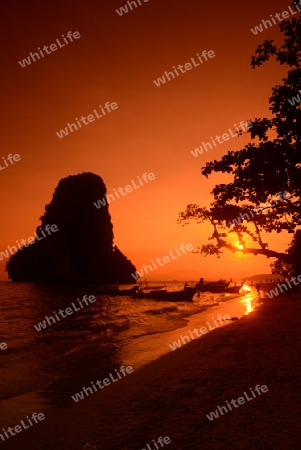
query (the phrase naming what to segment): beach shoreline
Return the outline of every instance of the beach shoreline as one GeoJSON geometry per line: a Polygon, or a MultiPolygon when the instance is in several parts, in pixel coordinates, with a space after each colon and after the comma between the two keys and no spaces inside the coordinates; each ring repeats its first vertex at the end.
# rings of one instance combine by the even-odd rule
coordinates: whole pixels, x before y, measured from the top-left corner
{"type": "Polygon", "coordinates": [[[300,296],[280,296],[276,299],[264,300],[264,305],[249,315],[187,344],[180,348],[137,370],[126,378],[117,382],[76,405],[67,396],[65,405],[48,411],[44,422],[39,425],[39,430],[29,430],[21,438],[17,436],[9,439],[8,448],[15,450],[40,449],[81,450],[86,442],[97,445],[97,449],[120,450],[140,450],[159,436],[170,436],[169,448],[188,450],[207,449],[277,449],[299,448],[301,443],[300,420],[301,357],[301,307],[300,296]],[[269,386],[266,394],[211,422],[205,416],[227,400],[234,399],[257,384],[269,386]]]}

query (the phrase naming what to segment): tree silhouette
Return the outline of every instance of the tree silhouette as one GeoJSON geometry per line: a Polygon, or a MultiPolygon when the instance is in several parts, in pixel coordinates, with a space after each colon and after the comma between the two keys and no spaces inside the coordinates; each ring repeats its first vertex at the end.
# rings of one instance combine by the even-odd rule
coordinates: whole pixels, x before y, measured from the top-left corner
{"type": "Polygon", "coordinates": [[[252,141],[239,151],[230,151],[218,161],[208,162],[202,169],[202,174],[207,177],[213,172],[230,173],[233,180],[227,184],[217,184],[212,192],[214,198],[209,209],[193,204],[187,205],[185,211],[180,213],[178,223],[186,225],[193,221],[200,223],[208,221],[212,224],[213,232],[209,240],[214,242],[200,246],[199,251],[205,255],[221,255],[223,247],[237,253],[238,247],[232,244],[234,236],[241,246],[239,252],[265,255],[267,257],[276,257],[288,262],[290,258],[290,254],[270,250],[263,237],[263,232],[268,233],[275,231],[279,233],[285,230],[289,233],[294,233],[301,224],[301,143],[301,102],[293,104],[289,100],[298,95],[301,89],[301,19],[293,19],[280,23],[279,27],[283,37],[283,46],[277,47],[272,40],[265,40],[257,49],[250,63],[253,69],[262,65],[274,56],[280,65],[288,66],[287,76],[282,79],[282,84],[272,88],[272,94],[269,100],[272,118],[256,118],[248,132],[252,141]],[[246,241],[253,243],[247,247],[246,241]]]}
{"type": "Polygon", "coordinates": [[[280,258],[271,264],[272,272],[283,275],[284,277],[297,276],[301,274],[301,230],[297,230],[293,239],[290,245],[287,250],[288,256],[287,260],[280,259],[280,258]]]}

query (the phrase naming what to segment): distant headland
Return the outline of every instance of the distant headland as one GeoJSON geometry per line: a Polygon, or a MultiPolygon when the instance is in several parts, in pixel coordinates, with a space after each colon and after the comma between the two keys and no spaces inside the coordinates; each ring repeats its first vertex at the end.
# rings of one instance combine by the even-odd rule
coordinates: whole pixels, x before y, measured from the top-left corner
{"type": "Polygon", "coordinates": [[[40,219],[42,223],[37,227],[37,231],[49,224],[57,224],[58,231],[40,240],[35,240],[32,245],[21,247],[7,262],[6,269],[9,277],[13,282],[80,283],[98,282],[103,284],[112,283],[133,283],[131,273],[137,271],[135,267],[113,243],[113,227],[107,204],[100,209],[96,209],[92,203],[106,195],[106,187],[101,177],[95,174],[86,172],[81,174],[69,176],[60,180],[54,192],[52,200],[45,208],[45,212],[40,219]]]}

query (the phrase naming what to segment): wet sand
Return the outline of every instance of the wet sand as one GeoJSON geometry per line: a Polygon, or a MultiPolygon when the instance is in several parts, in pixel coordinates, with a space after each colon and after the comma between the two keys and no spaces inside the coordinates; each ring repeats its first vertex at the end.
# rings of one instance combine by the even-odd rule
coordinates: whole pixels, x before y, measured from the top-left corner
{"type": "MultiPolygon", "coordinates": [[[[172,442],[163,448],[182,450],[256,449],[287,450],[301,447],[301,297],[293,295],[289,298],[284,296],[269,300],[265,298],[262,307],[241,319],[191,342],[130,374],[121,380],[76,403],[72,401],[68,392],[65,403],[58,409],[47,410],[44,421],[1,443],[1,448],[32,450],[82,450],[85,443],[97,444],[97,450],[140,450],[160,436],[169,436],[172,442]],[[207,420],[206,414],[225,404],[226,400],[236,399],[250,388],[254,388],[258,384],[268,386],[268,392],[212,421],[207,420]]],[[[77,381],[69,389],[74,393],[82,390],[77,381]]]]}

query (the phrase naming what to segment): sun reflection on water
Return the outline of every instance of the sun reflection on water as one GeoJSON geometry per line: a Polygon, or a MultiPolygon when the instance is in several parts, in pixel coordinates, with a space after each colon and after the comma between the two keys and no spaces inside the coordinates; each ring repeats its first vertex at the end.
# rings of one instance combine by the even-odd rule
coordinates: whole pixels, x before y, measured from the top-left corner
{"type": "Polygon", "coordinates": [[[244,298],[241,302],[245,303],[246,309],[246,315],[254,311],[254,307],[252,303],[257,297],[257,295],[254,289],[254,288],[251,287],[247,285],[243,285],[242,290],[243,291],[250,291],[245,294],[244,293],[244,298]]]}

